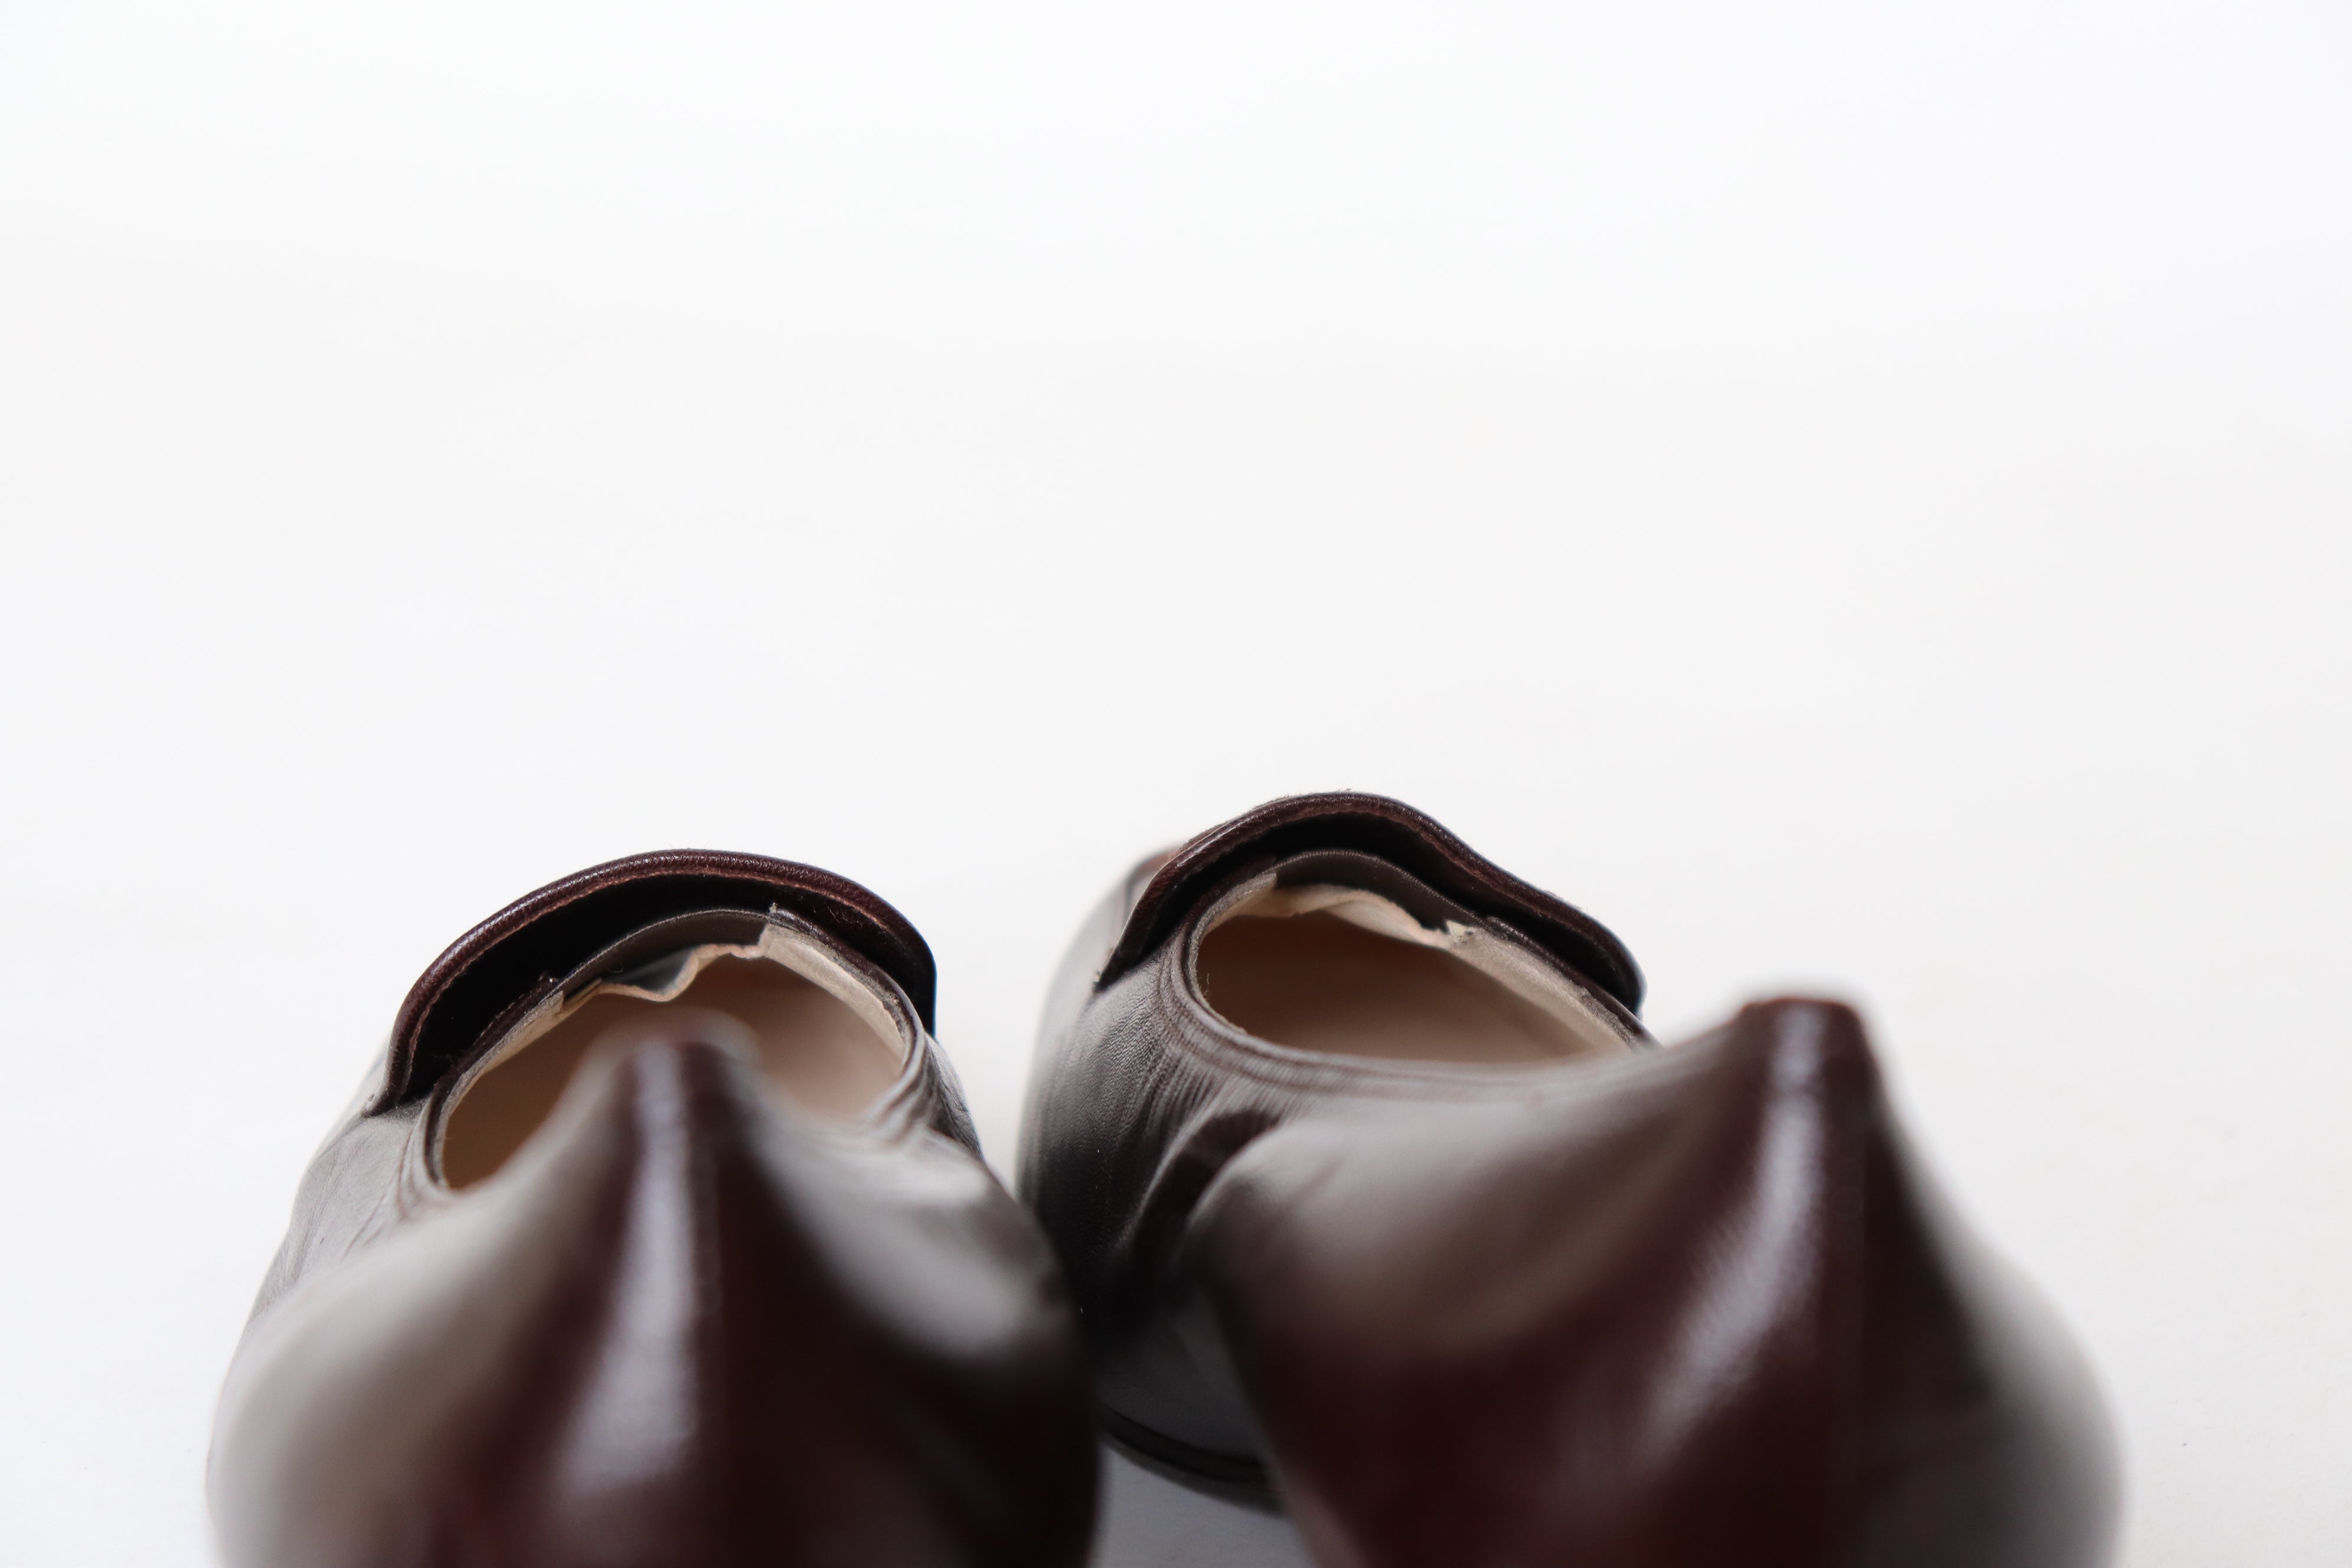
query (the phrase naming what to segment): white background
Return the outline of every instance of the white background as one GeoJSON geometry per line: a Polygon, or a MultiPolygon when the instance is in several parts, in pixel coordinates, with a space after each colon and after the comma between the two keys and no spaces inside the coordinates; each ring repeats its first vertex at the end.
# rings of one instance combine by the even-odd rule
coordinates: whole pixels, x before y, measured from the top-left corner
{"type": "MultiPolygon", "coordinates": [[[[1010,1159],[1034,1011],[1071,923],[1131,858],[1278,793],[1349,784],[1397,794],[1615,927],[1643,959],[1662,1033],[1694,1031],[1751,994],[1803,984],[1863,999],[1922,1139],[1969,1212],[2042,1281],[2094,1348],[2128,1439],[2130,1568],[2352,1563],[2352,1116],[2347,626],[2352,517],[2352,15],[2319,0],[1988,0],[1964,5],[1066,4],[0,3],[0,824],[7,979],[0,1131],[0,1562],[95,1567],[207,1563],[199,1479],[212,1395],[303,1165],[423,964],[467,925],[539,883],[612,855],[681,843],[761,850],[833,867],[898,903],[940,956],[943,1033],[998,1162],[1010,1159]]],[[[1201,1510],[1121,1471],[1108,1563],[1286,1562],[1279,1523],[1201,1510]]]]}

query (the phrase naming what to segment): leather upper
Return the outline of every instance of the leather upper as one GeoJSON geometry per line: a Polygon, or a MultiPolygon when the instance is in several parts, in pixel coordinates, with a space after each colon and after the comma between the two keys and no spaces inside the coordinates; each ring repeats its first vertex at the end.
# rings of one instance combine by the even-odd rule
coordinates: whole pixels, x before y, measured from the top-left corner
{"type": "MultiPolygon", "coordinates": [[[[1583,916],[1541,922],[1481,891],[1523,887],[1499,874],[1456,877],[1421,920],[1483,920],[1552,961],[1622,1030],[1622,1054],[1525,1068],[1402,1062],[1295,1050],[1251,1037],[1208,1007],[1192,969],[1204,918],[1241,879],[1309,860],[1327,880],[1364,852],[1352,821],[1411,829],[1408,807],[1329,796],[1278,804],[1211,833],[1218,870],[1176,884],[1167,868],[1213,858],[1193,848],[1141,867],[1098,908],[1063,964],[1042,1033],[1019,1176],[1073,1282],[1108,1428],[1139,1454],[1204,1485],[1276,1489],[1326,1568],[1785,1564],[1791,1568],[2095,1568],[2109,1549],[2116,1494],[2112,1441],[2087,1370],[2045,1311],[1948,1215],[1901,1137],[1858,1018],[1840,1005],[1793,1000],[1752,1007],[1710,1037],[1662,1048],[1632,1018],[1616,942],[1583,916]],[[1148,892],[1174,884],[1181,910],[1149,909],[1148,892]],[[1328,814],[1339,851],[1318,840],[1328,814]]],[[[1464,852],[1449,836],[1423,856],[1376,856],[1389,882],[1464,852]]]]}
{"type": "Polygon", "coordinates": [[[1026,1568],[1081,1562],[1090,1531],[1097,1464],[1081,1357],[1066,1294],[1036,1226],[980,1162],[959,1088],[928,1032],[929,956],[909,925],[872,895],[810,868],[751,857],[680,853],[614,863],[534,894],[453,945],[411,994],[378,1079],[315,1158],[224,1390],[208,1479],[215,1523],[229,1568],[618,1568],[817,1562],[1026,1568]],[[646,944],[737,940],[773,921],[823,943],[895,1009],[910,1047],[898,1081],[854,1124],[785,1107],[731,1050],[687,1039],[585,1067],[548,1122],[497,1175],[459,1194],[438,1179],[431,1133],[463,1068],[538,999],[577,992],[642,960],[646,944]]]}

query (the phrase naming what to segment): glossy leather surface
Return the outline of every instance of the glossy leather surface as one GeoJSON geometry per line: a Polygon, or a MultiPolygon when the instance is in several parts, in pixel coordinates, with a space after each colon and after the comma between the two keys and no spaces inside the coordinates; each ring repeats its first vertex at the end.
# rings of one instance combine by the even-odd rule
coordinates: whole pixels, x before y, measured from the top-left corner
{"type": "Polygon", "coordinates": [[[912,929],[872,895],[822,872],[753,857],[673,854],[614,863],[541,891],[464,938],[419,981],[377,1076],[305,1174],[292,1225],[232,1366],[215,1427],[208,1490],[228,1568],[696,1568],[789,1563],[1021,1568],[1080,1563],[1091,1527],[1097,1462],[1082,1360],[1066,1291],[1037,1227],[979,1161],[959,1089],[928,1032],[930,958],[912,929]],[[647,1044],[584,1067],[548,1122],[505,1169],[459,1194],[438,1180],[431,1135],[451,1082],[530,1003],[625,969],[648,943],[738,940],[774,921],[821,942],[889,1002],[912,1046],[898,1082],[855,1122],[801,1113],[763,1090],[750,1061],[693,1039],[647,1044]]]}
{"type": "Polygon", "coordinates": [[[1639,973],[1605,931],[1480,861],[1410,809],[1368,796],[1281,801],[1142,868],[1104,902],[1068,954],[1049,1005],[1025,1131],[1020,1186],[1053,1237],[1078,1300],[1108,1428],[1138,1454],[1211,1488],[1275,1488],[1325,1568],[2096,1568],[2109,1554],[2117,1486],[2111,1435],[2089,1372],[2048,1313],[1945,1209],[1900,1133],[1859,1020],[1841,1005],[1793,999],[1751,1006],[1706,1037],[1662,1048],[1633,1020],[1639,973]],[[1521,1068],[1378,1060],[1293,1050],[1245,1036],[1205,1005],[1190,967],[1206,912],[1249,878],[1343,879],[1352,866],[1368,884],[1412,872],[1423,924],[1472,920],[1520,938],[1573,978],[1622,1034],[1623,1053],[1521,1068]]]}

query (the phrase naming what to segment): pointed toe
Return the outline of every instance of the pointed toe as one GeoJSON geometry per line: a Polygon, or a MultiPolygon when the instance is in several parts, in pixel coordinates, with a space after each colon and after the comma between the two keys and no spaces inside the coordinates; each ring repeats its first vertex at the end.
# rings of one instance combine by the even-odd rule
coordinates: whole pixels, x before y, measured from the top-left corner
{"type": "Polygon", "coordinates": [[[1007,1268],[1003,1246],[1023,1238],[1002,1191],[960,1153],[896,1155],[884,1172],[765,1104],[750,1068],[726,1050],[683,1042],[642,1047],[577,1085],[546,1139],[468,1203],[373,1250],[258,1325],[225,1401],[213,1486],[232,1562],[314,1568],[419,1563],[536,1568],[704,1568],[809,1559],[949,1564],[1072,1562],[1083,1545],[1086,1405],[1046,1258],[1034,1248],[1025,1269],[1007,1268]],[[918,1286],[955,1302],[952,1321],[895,1299],[918,1286]]]}
{"type": "Polygon", "coordinates": [[[1860,1021],[1843,1006],[1783,1003],[1748,1008],[1718,1034],[1551,1102],[1319,1121],[1268,1134],[1234,1160],[1200,1207],[1191,1258],[1288,1502],[1323,1561],[1390,1568],[1522,1562],[1909,1568],[1919,1563],[2068,1565],[2098,1562],[2109,1495],[2098,1423],[2079,1421],[2084,1381],[2017,1352],[2055,1338],[2025,1301],[1991,1296],[1977,1280],[1973,1247],[1928,1198],[1890,1116],[1860,1021]]]}

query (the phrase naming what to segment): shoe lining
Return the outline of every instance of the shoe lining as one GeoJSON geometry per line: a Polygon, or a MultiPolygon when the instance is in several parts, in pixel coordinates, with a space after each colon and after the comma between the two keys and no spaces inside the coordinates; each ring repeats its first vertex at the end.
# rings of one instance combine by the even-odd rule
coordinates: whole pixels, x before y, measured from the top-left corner
{"type": "Polygon", "coordinates": [[[1622,1053],[1632,1048],[1627,1031],[1572,981],[1523,945],[1465,920],[1443,918],[1427,926],[1391,899],[1363,889],[1326,884],[1280,886],[1272,873],[1242,889],[1207,921],[1192,960],[1198,991],[1214,1012],[1253,1037],[1292,1048],[1360,1058],[1454,1063],[1527,1064],[1622,1053]]]}
{"type": "Polygon", "coordinates": [[[770,1092],[800,1110],[854,1121],[896,1081],[909,1051],[903,1025],[862,980],[847,972],[813,940],[781,926],[769,925],[755,944],[709,943],[676,951],[544,1005],[522,1020],[467,1074],[440,1121],[438,1155],[442,1177],[451,1187],[465,1188],[495,1174],[549,1118],[571,1081],[592,1054],[657,1039],[694,1039],[735,1049],[755,1064],[770,1092]]]}

